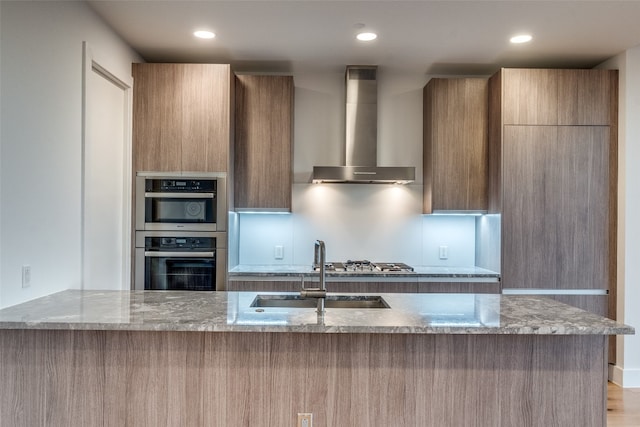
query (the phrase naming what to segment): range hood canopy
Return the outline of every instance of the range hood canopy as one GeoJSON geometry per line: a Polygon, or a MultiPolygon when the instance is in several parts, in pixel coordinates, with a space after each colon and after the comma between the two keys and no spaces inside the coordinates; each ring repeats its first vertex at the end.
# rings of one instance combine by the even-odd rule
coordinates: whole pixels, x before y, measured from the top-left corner
{"type": "Polygon", "coordinates": [[[317,183],[325,182],[334,183],[389,183],[406,184],[415,180],[415,167],[385,167],[377,165],[377,66],[357,66],[352,65],[346,67],[345,80],[346,85],[345,158],[345,166],[313,166],[312,182],[317,183]]]}

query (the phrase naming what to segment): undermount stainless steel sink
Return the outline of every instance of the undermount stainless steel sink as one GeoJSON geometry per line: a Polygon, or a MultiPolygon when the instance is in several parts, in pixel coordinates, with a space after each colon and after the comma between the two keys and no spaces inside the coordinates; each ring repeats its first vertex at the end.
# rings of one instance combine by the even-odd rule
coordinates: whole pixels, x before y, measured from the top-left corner
{"type": "MultiPolygon", "coordinates": [[[[381,296],[361,295],[330,295],[325,298],[325,308],[343,308],[358,309],[381,308],[391,308],[381,296]]],[[[305,298],[299,295],[257,295],[249,307],[276,307],[299,308],[317,308],[317,298],[305,298]]]]}

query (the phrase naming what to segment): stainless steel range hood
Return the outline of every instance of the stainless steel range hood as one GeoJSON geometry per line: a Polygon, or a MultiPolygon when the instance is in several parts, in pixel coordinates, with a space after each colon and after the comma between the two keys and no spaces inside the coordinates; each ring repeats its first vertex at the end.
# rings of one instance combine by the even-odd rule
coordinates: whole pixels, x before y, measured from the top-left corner
{"type": "Polygon", "coordinates": [[[345,166],[313,166],[312,182],[317,183],[323,182],[340,183],[392,183],[405,184],[415,180],[415,167],[389,167],[377,166],[377,66],[348,66],[345,73],[346,89],[346,120],[345,124],[346,132],[345,147],[346,151],[345,166]]]}

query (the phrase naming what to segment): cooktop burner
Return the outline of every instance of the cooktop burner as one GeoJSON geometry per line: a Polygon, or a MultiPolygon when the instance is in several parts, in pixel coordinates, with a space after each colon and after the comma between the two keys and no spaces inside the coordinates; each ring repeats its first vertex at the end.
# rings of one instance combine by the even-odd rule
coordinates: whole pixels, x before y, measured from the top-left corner
{"type": "MultiPolygon", "coordinates": [[[[364,272],[371,273],[394,272],[410,272],[414,271],[413,267],[403,263],[393,263],[373,262],[366,260],[349,260],[345,262],[329,262],[325,263],[325,269],[329,272],[364,272]]],[[[318,272],[319,266],[314,264],[314,270],[318,272]]]]}

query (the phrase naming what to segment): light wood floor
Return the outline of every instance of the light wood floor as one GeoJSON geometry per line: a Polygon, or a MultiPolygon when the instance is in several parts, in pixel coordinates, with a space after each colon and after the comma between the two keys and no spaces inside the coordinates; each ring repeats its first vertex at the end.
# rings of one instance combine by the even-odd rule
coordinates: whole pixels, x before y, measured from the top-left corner
{"type": "Polygon", "coordinates": [[[608,383],[607,422],[607,427],[636,427],[640,426],[640,388],[628,389],[624,389],[610,382],[608,383]]]}

